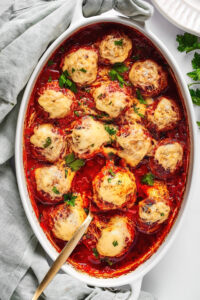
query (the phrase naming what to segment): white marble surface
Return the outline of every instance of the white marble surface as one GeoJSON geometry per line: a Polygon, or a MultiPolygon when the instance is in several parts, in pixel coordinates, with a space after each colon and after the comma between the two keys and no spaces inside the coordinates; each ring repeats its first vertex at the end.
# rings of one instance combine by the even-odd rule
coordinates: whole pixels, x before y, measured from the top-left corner
{"type": "MultiPolygon", "coordinates": [[[[170,249],[162,261],[150,272],[146,275],[143,281],[142,289],[154,294],[157,300],[200,300],[200,217],[200,193],[198,183],[198,179],[200,183],[200,170],[199,173],[199,180],[197,177],[197,183],[196,188],[193,192],[193,196],[190,202],[183,225],[178,236],[170,249]]],[[[177,51],[176,35],[183,32],[167,21],[155,10],[154,16],[152,18],[149,22],[149,27],[163,42],[168,48],[174,56],[184,75],[185,74],[191,70],[191,58],[193,57],[193,53],[191,53],[186,55],[177,51]]],[[[13,1],[11,0],[0,0],[0,12],[7,8],[13,1]]],[[[196,119],[200,121],[200,108],[195,106],[196,119]]],[[[189,82],[187,76],[185,75],[185,79],[189,82]]],[[[200,141],[200,129],[198,135],[200,141]]],[[[200,143],[199,144],[199,154],[200,152],[200,143]]]]}

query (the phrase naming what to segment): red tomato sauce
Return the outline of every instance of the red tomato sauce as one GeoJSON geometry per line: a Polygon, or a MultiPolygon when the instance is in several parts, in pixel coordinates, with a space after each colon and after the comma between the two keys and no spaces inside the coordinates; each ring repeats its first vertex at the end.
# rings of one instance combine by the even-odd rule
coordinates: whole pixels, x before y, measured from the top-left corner
{"type": "MultiPolygon", "coordinates": [[[[153,138],[160,140],[168,138],[175,139],[179,141],[185,145],[183,163],[177,174],[165,180],[170,195],[172,199],[172,208],[170,216],[166,222],[159,226],[159,230],[151,234],[146,234],[141,232],[136,229],[136,237],[132,245],[124,255],[118,258],[112,258],[112,264],[107,260],[98,259],[93,254],[92,249],[90,249],[81,241],[75,249],[68,261],[78,269],[82,271],[98,277],[109,277],[118,276],[133,270],[139,265],[150,257],[158,248],[164,240],[171,228],[177,216],[184,194],[188,168],[190,147],[190,139],[186,112],[182,98],[176,82],[172,75],[170,68],[166,61],[160,53],[147,38],[137,31],[127,26],[113,23],[98,23],[100,24],[91,25],[79,30],[64,42],[54,53],[39,75],[29,101],[26,117],[24,131],[24,166],[29,194],[34,209],[39,221],[49,240],[58,251],[62,249],[66,242],[60,240],[54,237],[50,231],[42,216],[42,211],[48,206],[53,204],[44,204],[38,195],[34,178],[34,171],[38,166],[50,164],[39,160],[33,154],[31,147],[30,138],[33,132],[33,127],[39,124],[46,123],[51,123],[62,130],[69,128],[71,123],[79,118],[73,111],[80,111],[80,117],[82,114],[79,103],[84,98],[90,108],[95,108],[95,104],[92,97],[88,92],[87,88],[78,88],[74,105],[74,109],[68,117],[59,119],[50,119],[47,113],[42,110],[37,101],[39,90],[46,85],[48,81],[58,80],[62,72],[60,67],[64,54],[68,52],[71,48],[76,49],[83,45],[87,47],[94,43],[98,43],[99,39],[108,33],[114,31],[122,31],[131,38],[133,45],[132,53],[126,61],[128,65],[132,65],[139,56],[140,60],[149,58],[153,60],[163,67],[168,74],[168,86],[160,95],[171,97],[177,104],[181,113],[181,120],[175,128],[166,132],[151,132],[153,138]]],[[[92,181],[106,163],[106,157],[102,154],[95,154],[95,156],[86,160],[85,166],[80,169],[76,174],[72,183],[72,191],[75,192],[85,193],[89,203],[92,198],[92,181]]],[[[149,165],[149,159],[145,157],[135,168],[129,168],[135,175],[137,187],[137,200],[132,209],[123,211],[128,217],[135,220],[137,203],[145,197],[147,186],[141,183],[141,179],[143,175],[151,171],[149,165]]],[[[123,162],[117,157],[115,157],[116,164],[123,166],[123,162]]],[[[126,72],[123,77],[128,81],[128,72],[126,72]]],[[[135,90],[129,87],[134,95],[135,90]]],[[[99,68],[103,66],[100,61],[99,68]]],[[[94,205],[94,209],[98,210],[94,205]]]]}

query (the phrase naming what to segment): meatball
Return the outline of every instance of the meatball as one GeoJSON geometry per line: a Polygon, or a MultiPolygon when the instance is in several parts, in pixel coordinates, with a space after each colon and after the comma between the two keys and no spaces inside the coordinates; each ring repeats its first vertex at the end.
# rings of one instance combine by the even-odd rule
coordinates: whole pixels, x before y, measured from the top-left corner
{"type": "Polygon", "coordinates": [[[122,117],[122,123],[134,124],[136,122],[142,122],[142,121],[145,117],[146,109],[146,105],[140,103],[136,103],[138,104],[135,104],[127,110],[123,116],[122,117]]]}
{"type": "Polygon", "coordinates": [[[135,62],[132,67],[129,73],[129,79],[135,88],[139,88],[143,96],[155,96],[159,94],[162,90],[166,88],[168,83],[167,80],[167,76],[165,71],[155,62],[153,60],[147,59],[147,60],[135,62]]]}
{"type": "Polygon", "coordinates": [[[65,140],[64,142],[64,137],[60,132],[60,130],[59,130],[51,124],[43,124],[35,127],[34,128],[34,134],[30,137],[30,141],[33,146],[34,150],[34,153],[37,157],[42,156],[46,161],[53,162],[57,161],[61,156],[64,152],[66,145],[65,140]]]}
{"type": "Polygon", "coordinates": [[[93,190],[94,194],[93,199],[97,206],[102,210],[107,210],[121,208],[125,207],[128,208],[134,205],[136,198],[136,184],[134,175],[129,171],[123,168],[114,166],[110,161],[98,174],[93,181],[93,190]]]}
{"type": "Polygon", "coordinates": [[[179,120],[180,120],[180,115],[179,110],[175,102],[172,100],[168,98],[164,97],[160,97],[158,100],[147,109],[147,119],[149,123],[148,127],[153,127],[154,128],[158,131],[166,131],[174,128],[179,120]]]}
{"type": "Polygon", "coordinates": [[[70,168],[66,167],[64,162],[55,165],[40,167],[35,170],[35,175],[36,187],[38,194],[39,194],[42,201],[52,203],[56,203],[62,201],[63,197],[63,195],[69,192],[73,178],[76,172],[72,172],[70,168]]]}
{"type": "Polygon", "coordinates": [[[156,231],[159,227],[159,225],[165,222],[168,218],[171,210],[169,201],[159,198],[161,199],[151,198],[147,198],[139,202],[138,206],[138,224],[139,230],[140,230],[146,233],[152,233],[156,231]]]}
{"type": "Polygon", "coordinates": [[[118,149],[118,155],[122,158],[129,164],[134,167],[144,158],[144,156],[148,155],[151,150],[152,146],[152,142],[153,142],[145,127],[140,124],[136,123],[128,125],[125,125],[121,128],[116,137],[118,145],[123,149],[118,149]]]}
{"type": "Polygon", "coordinates": [[[93,238],[96,249],[100,257],[119,257],[123,255],[123,254],[127,252],[131,244],[134,240],[135,236],[134,224],[128,217],[121,215],[113,215],[115,216],[105,218],[95,217],[90,226],[88,232],[89,236],[93,238]]]}
{"type": "Polygon", "coordinates": [[[78,48],[80,49],[76,49],[65,56],[63,63],[62,70],[65,71],[67,70],[70,76],[74,82],[80,85],[87,85],[92,83],[92,82],[96,80],[98,64],[97,66],[98,60],[98,55],[96,50],[92,48],[78,48]]]}
{"type": "Polygon", "coordinates": [[[74,152],[80,157],[86,158],[94,154],[100,149],[102,145],[106,143],[110,140],[109,135],[105,129],[104,126],[101,122],[95,120],[91,117],[90,116],[86,116],[74,123],[74,124],[71,136],[71,147],[74,152]]]}
{"type": "Polygon", "coordinates": [[[167,186],[164,182],[158,181],[154,181],[154,182],[153,186],[148,186],[147,190],[146,192],[148,197],[152,199],[161,200],[168,200],[169,198],[169,193],[167,187],[167,186]]]}
{"type": "Polygon", "coordinates": [[[153,174],[162,179],[170,176],[176,172],[182,164],[183,158],[183,146],[178,142],[174,140],[170,139],[165,139],[160,142],[156,147],[154,152],[154,156],[151,160],[150,163],[150,167],[152,171],[153,174]]]}
{"type": "Polygon", "coordinates": [[[104,62],[113,64],[122,62],[126,60],[132,48],[132,43],[131,39],[127,36],[123,34],[115,33],[117,34],[110,34],[104,37],[102,41],[100,42],[99,49],[100,55],[102,59],[104,62]]]}
{"type": "Polygon", "coordinates": [[[96,104],[96,108],[101,111],[106,112],[111,118],[115,118],[119,116],[123,109],[129,105],[130,105],[131,100],[130,95],[127,88],[124,86],[125,87],[120,87],[119,82],[106,81],[101,83],[100,82],[100,86],[95,88],[92,90],[92,94],[94,98],[96,104]]]}
{"type": "Polygon", "coordinates": [[[86,214],[83,208],[82,204],[82,200],[80,194],[73,194],[74,199],[76,197],[74,206],[70,205],[67,205],[67,203],[60,204],[49,209],[47,213],[43,212],[44,219],[47,219],[46,223],[47,222],[52,232],[55,237],[64,241],[66,241],[70,240],[75,232],[80,226],[86,218],[86,214]]]}
{"type": "Polygon", "coordinates": [[[49,118],[53,119],[56,118],[63,118],[70,114],[71,110],[71,106],[72,104],[75,100],[75,96],[73,92],[71,90],[60,88],[57,82],[51,82],[53,83],[49,83],[43,88],[42,88],[39,94],[38,102],[39,104],[44,110],[46,112],[49,114],[49,118]]]}

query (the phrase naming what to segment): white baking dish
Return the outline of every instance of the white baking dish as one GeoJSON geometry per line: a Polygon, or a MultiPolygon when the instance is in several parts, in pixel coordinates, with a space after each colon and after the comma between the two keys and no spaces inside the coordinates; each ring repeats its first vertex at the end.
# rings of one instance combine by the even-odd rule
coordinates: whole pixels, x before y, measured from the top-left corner
{"type": "Polygon", "coordinates": [[[134,291],[134,295],[133,299],[137,299],[140,289],[142,277],[156,265],[166,253],[176,236],[182,222],[194,184],[194,179],[198,171],[197,158],[197,148],[196,125],[192,102],[188,90],[187,86],[174,58],[160,40],[152,33],[148,29],[146,25],[139,25],[127,18],[120,16],[115,11],[111,11],[102,15],[89,18],[84,18],[82,14],[82,0],[80,0],[77,5],[72,22],[69,28],[52,44],[41,58],[30,79],[25,90],[19,114],[16,135],[15,156],[17,179],[21,198],[27,217],[36,236],[44,249],[53,260],[57,257],[58,253],[47,238],[40,225],[36,217],[29,198],[23,164],[23,138],[24,120],[29,99],[38,76],[51,55],[66,39],[78,29],[90,24],[101,22],[114,22],[127,25],[136,29],[142,33],[151,40],[154,45],[158,48],[165,58],[172,69],[183,97],[188,117],[191,142],[190,164],[189,169],[186,189],[182,205],[175,223],[165,240],[156,252],[145,262],[136,269],[119,277],[105,279],[93,277],[85,273],[78,271],[68,263],[62,266],[63,271],[88,284],[96,286],[107,287],[115,287],[120,285],[131,284],[134,291]]]}

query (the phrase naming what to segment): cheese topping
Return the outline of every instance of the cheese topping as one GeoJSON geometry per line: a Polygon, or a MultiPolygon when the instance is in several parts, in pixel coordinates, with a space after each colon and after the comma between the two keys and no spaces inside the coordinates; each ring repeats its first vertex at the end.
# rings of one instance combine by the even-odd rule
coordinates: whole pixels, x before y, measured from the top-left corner
{"type": "Polygon", "coordinates": [[[109,141],[109,135],[106,131],[103,124],[98,121],[94,120],[91,117],[87,116],[82,118],[82,120],[81,124],[79,123],[73,128],[72,133],[72,150],[76,153],[80,155],[88,153],[89,154],[97,150],[104,144],[109,141]]]}
{"type": "Polygon", "coordinates": [[[75,98],[74,94],[70,90],[66,90],[66,95],[61,92],[49,89],[46,89],[40,96],[38,100],[38,101],[40,105],[45,111],[49,113],[49,117],[53,119],[54,118],[62,118],[69,114],[71,105],[75,98]]]}
{"type": "Polygon", "coordinates": [[[73,81],[81,85],[85,85],[90,84],[94,81],[95,81],[97,74],[97,67],[98,57],[97,52],[93,49],[89,49],[81,48],[77,50],[73,52],[72,52],[65,56],[64,61],[63,68],[62,66],[63,71],[67,70],[71,77],[73,81]]]}
{"type": "Polygon", "coordinates": [[[103,256],[107,256],[111,257],[120,256],[120,254],[124,249],[131,238],[131,235],[128,229],[127,224],[127,219],[124,217],[120,216],[116,216],[116,217],[111,218],[110,222],[106,225],[108,226],[102,230],[100,238],[98,240],[96,247],[99,254],[103,256]]]}
{"type": "Polygon", "coordinates": [[[100,183],[100,184],[97,190],[98,195],[98,199],[99,198],[106,202],[111,203],[115,205],[120,206],[126,202],[128,197],[128,196],[133,195],[136,193],[136,186],[135,179],[134,175],[130,172],[129,171],[125,172],[122,172],[118,171],[119,172],[113,172],[113,176],[110,174],[105,175],[100,183]]]}
{"type": "Polygon", "coordinates": [[[107,35],[101,42],[99,46],[99,48],[100,56],[104,59],[106,59],[112,64],[119,62],[123,62],[128,56],[129,53],[132,48],[132,42],[129,38],[128,36],[124,35],[118,36],[120,37],[115,37],[115,36],[111,34],[112,35],[107,35]]]}
{"type": "Polygon", "coordinates": [[[130,100],[128,96],[126,94],[124,88],[121,88],[118,83],[114,83],[108,81],[104,83],[101,83],[100,87],[95,88],[93,92],[93,96],[98,110],[106,112],[111,118],[115,118],[119,116],[119,115],[125,107],[129,104],[130,100]]]}
{"type": "Polygon", "coordinates": [[[155,152],[155,160],[157,160],[160,165],[166,170],[169,170],[172,174],[176,169],[178,164],[182,161],[183,155],[183,147],[177,142],[174,143],[162,145],[157,148],[155,152]]]}
{"type": "Polygon", "coordinates": [[[130,166],[135,166],[143,159],[145,155],[147,155],[150,150],[152,146],[151,143],[151,139],[145,132],[145,128],[141,125],[137,123],[128,126],[127,125],[123,126],[123,129],[127,128],[127,132],[123,133],[120,134],[122,135],[117,136],[117,141],[119,144],[123,149],[118,151],[118,155],[126,160],[128,164],[132,165],[130,166]]]}
{"type": "Polygon", "coordinates": [[[40,152],[48,161],[53,162],[59,159],[61,153],[65,147],[64,141],[62,136],[59,134],[57,130],[53,125],[49,124],[43,124],[34,128],[34,133],[30,138],[30,142],[36,147],[41,148],[40,152]]]}
{"type": "Polygon", "coordinates": [[[60,198],[66,193],[70,190],[72,181],[75,174],[75,172],[72,172],[70,168],[65,167],[63,163],[62,165],[54,165],[45,167],[37,168],[35,171],[35,176],[37,188],[38,191],[42,191],[48,194],[51,198],[53,200],[56,198],[60,198]]]}
{"type": "Polygon", "coordinates": [[[158,181],[154,181],[154,185],[149,187],[148,186],[147,192],[147,196],[148,194],[149,198],[157,200],[161,200],[168,199],[169,197],[169,193],[167,187],[167,185],[163,182],[158,181]]]}
{"type": "Polygon", "coordinates": [[[170,211],[170,206],[168,205],[163,201],[147,199],[143,200],[139,203],[139,217],[146,223],[152,224],[155,223],[161,224],[162,223],[168,218],[170,211]]]}
{"type": "Polygon", "coordinates": [[[152,115],[150,111],[150,113],[147,113],[147,116],[148,120],[155,124],[157,126],[158,130],[160,130],[164,129],[164,128],[176,123],[179,119],[179,116],[178,109],[175,103],[171,101],[171,100],[164,97],[162,97],[152,115]]]}
{"type": "Polygon", "coordinates": [[[86,218],[86,214],[83,208],[80,204],[80,200],[81,196],[77,194],[74,194],[78,197],[75,200],[76,205],[74,206],[67,206],[66,204],[62,204],[61,203],[60,208],[57,212],[56,216],[54,218],[54,225],[52,230],[55,236],[60,239],[66,241],[70,240],[75,232],[80,226],[86,218]]]}

